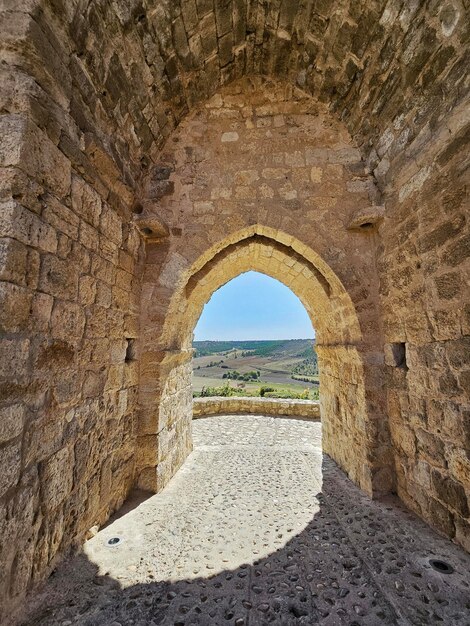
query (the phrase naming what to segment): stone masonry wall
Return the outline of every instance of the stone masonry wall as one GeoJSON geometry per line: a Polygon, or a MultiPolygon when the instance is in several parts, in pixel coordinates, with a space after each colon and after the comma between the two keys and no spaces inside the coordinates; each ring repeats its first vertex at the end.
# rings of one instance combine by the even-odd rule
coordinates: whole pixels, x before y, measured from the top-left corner
{"type": "Polygon", "coordinates": [[[141,239],[133,226],[125,223],[106,194],[101,195],[86,182],[42,131],[19,115],[2,117],[2,129],[19,143],[27,137],[30,146],[19,152],[13,144],[1,143],[3,174],[1,233],[0,329],[2,333],[2,358],[0,368],[0,464],[0,527],[10,541],[1,543],[2,591],[20,598],[29,580],[38,578],[53,565],[56,554],[63,551],[73,538],[81,539],[88,528],[104,520],[123,502],[134,480],[134,428],[138,373],[134,342],[138,334],[139,277],[137,271],[141,239]],[[54,185],[41,174],[47,169],[51,177],[56,167],[62,179],[54,185]],[[37,154],[31,144],[41,146],[37,154]]]}
{"type": "Polygon", "coordinates": [[[443,533],[470,549],[470,417],[469,408],[470,386],[470,300],[469,277],[470,261],[468,168],[469,162],[468,142],[463,139],[469,135],[468,107],[456,108],[448,120],[446,129],[428,128],[417,137],[404,155],[398,148],[399,130],[390,133],[390,146],[381,159],[385,173],[382,182],[386,195],[387,217],[382,227],[379,269],[383,305],[389,417],[396,459],[398,493],[405,503],[443,533]],[[414,156],[413,168],[408,162],[414,156]]]}
{"type": "Polygon", "coordinates": [[[142,370],[141,405],[137,434],[137,462],[138,486],[142,489],[158,491],[164,487],[182,464],[192,449],[191,420],[187,418],[192,414],[192,351],[166,354],[163,361],[152,362],[148,358],[150,352],[143,350],[144,365],[142,370]],[[151,384],[145,384],[145,380],[150,380],[151,384]]]}
{"type": "Polygon", "coordinates": [[[302,400],[294,400],[248,397],[237,397],[232,397],[195,398],[193,402],[193,419],[211,415],[228,414],[247,414],[301,417],[320,420],[320,406],[319,402],[315,402],[302,400]]]}
{"type": "MultiPolygon", "coordinates": [[[[149,232],[143,286],[141,407],[144,430],[138,444],[144,462],[140,486],[161,488],[171,476],[172,464],[162,465],[166,458],[152,456],[155,438],[171,436],[158,408],[167,404],[166,377],[172,375],[171,360],[190,354],[193,330],[202,309],[214,290],[244,271],[255,269],[280,279],[301,298],[316,328],[320,359],[321,383],[327,407],[325,414],[325,448],[366,491],[377,493],[389,490],[393,483],[383,387],[383,359],[378,308],[378,285],[374,269],[377,240],[374,225],[379,210],[375,185],[344,127],[330,117],[325,108],[300,91],[275,81],[252,78],[234,82],[192,113],[170,138],[157,173],[164,170],[172,192],[155,201],[155,179],[150,175],[141,186],[139,223],[155,224],[158,219],[164,234],[158,240],[149,232]],[[367,215],[368,228],[363,229],[355,223],[358,215],[367,215]]],[[[186,403],[186,390],[176,410],[189,429],[192,415],[186,403]]],[[[184,388],[191,386],[189,374],[184,388]]]]}
{"type": "Polygon", "coordinates": [[[58,22],[40,15],[37,21],[18,5],[19,13],[2,13],[3,38],[1,80],[0,157],[0,527],[0,613],[21,600],[27,588],[44,577],[69,547],[82,541],[88,528],[104,521],[123,502],[135,480],[135,429],[138,377],[137,347],[140,282],[143,248],[141,236],[129,219],[132,195],[117,166],[101,147],[95,112],[78,105],[80,87],[68,63],[69,41],[54,29],[58,22]]]}

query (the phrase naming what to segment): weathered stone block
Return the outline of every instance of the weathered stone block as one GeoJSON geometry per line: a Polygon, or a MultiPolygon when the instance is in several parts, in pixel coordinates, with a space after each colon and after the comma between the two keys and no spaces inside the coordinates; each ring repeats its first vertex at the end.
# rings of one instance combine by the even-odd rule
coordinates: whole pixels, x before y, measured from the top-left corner
{"type": "Polygon", "coordinates": [[[22,433],[25,416],[25,406],[18,404],[0,409],[0,444],[15,438],[22,433]]]}
{"type": "Polygon", "coordinates": [[[61,339],[65,341],[69,341],[76,342],[81,339],[84,330],[85,322],[85,315],[80,305],[60,300],[56,300],[51,317],[51,335],[56,339],[61,339]]]}
{"type": "Polygon", "coordinates": [[[71,167],[70,162],[39,128],[24,116],[20,115],[2,115],[0,119],[0,134],[4,139],[0,151],[0,165],[5,166],[17,166],[26,173],[34,177],[40,184],[44,184],[50,191],[60,197],[66,196],[70,192],[71,178],[71,167]]]}
{"type": "Polygon", "coordinates": [[[16,283],[20,285],[27,285],[26,277],[28,262],[28,250],[26,246],[18,241],[8,238],[0,238],[0,280],[16,283]]]}
{"type": "MultiPolygon", "coordinates": [[[[80,304],[84,306],[88,306],[94,303],[97,293],[97,286],[96,281],[93,277],[89,276],[81,276],[79,283],[79,294],[78,296],[80,304]]],[[[101,305],[102,305],[102,302],[96,302],[101,305]]]]}
{"type": "Polygon", "coordinates": [[[103,393],[105,386],[106,377],[105,372],[96,372],[89,369],[85,374],[83,386],[83,397],[86,398],[100,397],[103,393]]]}
{"type": "Polygon", "coordinates": [[[392,438],[395,444],[404,452],[406,456],[413,457],[415,453],[416,449],[416,437],[414,432],[409,428],[399,423],[396,426],[392,427],[392,438]]]}
{"type": "Polygon", "coordinates": [[[33,535],[21,546],[16,555],[13,565],[11,575],[11,583],[10,592],[13,597],[24,594],[29,584],[31,575],[35,551],[36,539],[35,535],[33,535]]]}
{"type": "Polygon", "coordinates": [[[27,328],[30,314],[33,295],[30,291],[23,288],[12,283],[2,282],[0,285],[0,330],[7,332],[19,332],[27,328]]]}
{"type": "Polygon", "coordinates": [[[16,485],[20,477],[21,463],[21,440],[18,438],[13,441],[0,447],[0,467],[2,467],[2,471],[0,473],[0,497],[2,497],[8,490],[16,485]]]}
{"type": "Polygon", "coordinates": [[[235,131],[230,131],[222,134],[221,138],[221,142],[224,143],[233,143],[238,141],[239,139],[239,134],[235,131]]]}
{"type": "Polygon", "coordinates": [[[118,245],[120,245],[122,241],[122,222],[118,214],[110,208],[105,205],[102,210],[100,218],[100,229],[104,236],[118,245]]]}
{"type": "Polygon", "coordinates": [[[54,300],[52,296],[39,292],[33,294],[31,309],[31,319],[30,317],[31,328],[36,331],[44,331],[48,330],[54,300]]]}
{"type": "Polygon", "coordinates": [[[416,429],[416,434],[418,445],[418,450],[430,464],[440,467],[445,467],[446,464],[444,454],[444,446],[443,442],[439,436],[427,432],[421,428],[416,429]]]}
{"type": "Polygon", "coordinates": [[[69,261],[60,259],[54,256],[47,255],[42,258],[39,282],[40,289],[50,295],[60,298],[65,298],[71,300],[75,300],[78,293],[78,274],[79,268],[70,263],[69,261]]]}
{"type": "Polygon", "coordinates": [[[196,0],[185,0],[181,4],[181,9],[185,27],[188,33],[194,30],[198,23],[198,16],[196,4],[196,0]]]}
{"type": "Polygon", "coordinates": [[[210,56],[216,52],[217,48],[217,38],[215,18],[213,13],[208,13],[202,18],[201,23],[201,39],[202,49],[204,54],[206,58],[210,56]]]}
{"type": "Polygon", "coordinates": [[[448,459],[450,475],[463,485],[469,484],[470,478],[470,449],[452,448],[446,454],[446,458],[448,459]]]}
{"type": "Polygon", "coordinates": [[[445,344],[448,359],[451,366],[456,369],[462,369],[468,367],[470,364],[470,337],[462,337],[462,338],[454,341],[448,342],[445,344]]]}
{"type": "Polygon", "coordinates": [[[42,215],[43,219],[57,231],[74,240],[78,238],[78,229],[80,220],[74,211],[58,200],[50,194],[47,194],[44,198],[44,206],[42,215]]]}
{"type": "Polygon", "coordinates": [[[79,177],[72,176],[71,191],[72,207],[75,213],[87,222],[95,227],[99,226],[100,217],[102,206],[101,199],[99,195],[92,187],[79,177]]]}
{"type": "Polygon", "coordinates": [[[40,471],[42,495],[42,501],[47,511],[51,511],[57,508],[71,492],[73,483],[73,475],[74,457],[73,450],[68,447],[60,450],[47,460],[42,462],[40,471]]]}
{"type": "Polygon", "coordinates": [[[446,505],[450,506],[454,510],[463,517],[467,517],[469,514],[468,500],[463,485],[442,473],[437,470],[433,470],[431,477],[432,486],[435,493],[439,500],[446,505]]]}
{"type": "Polygon", "coordinates": [[[455,540],[468,552],[470,552],[470,523],[463,519],[458,516],[455,520],[455,540]]]}
{"type": "Polygon", "coordinates": [[[0,377],[11,379],[22,380],[25,378],[27,371],[27,362],[29,357],[30,345],[30,340],[18,338],[12,339],[0,338],[0,351],[1,355],[0,364],[0,377]]]}
{"type": "Polygon", "coordinates": [[[0,231],[0,236],[13,238],[25,244],[37,247],[41,250],[48,252],[55,252],[57,248],[57,238],[54,230],[38,218],[35,214],[11,199],[1,204],[0,231]]]}
{"type": "Polygon", "coordinates": [[[461,278],[459,274],[452,272],[443,275],[435,278],[435,281],[438,297],[443,300],[450,300],[459,296],[461,292],[462,286],[461,278]]]}
{"type": "Polygon", "coordinates": [[[221,67],[224,67],[232,61],[233,57],[233,39],[232,34],[233,33],[229,32],[223,36],[219,38],[218,43],[220,63],[221,67]]]}

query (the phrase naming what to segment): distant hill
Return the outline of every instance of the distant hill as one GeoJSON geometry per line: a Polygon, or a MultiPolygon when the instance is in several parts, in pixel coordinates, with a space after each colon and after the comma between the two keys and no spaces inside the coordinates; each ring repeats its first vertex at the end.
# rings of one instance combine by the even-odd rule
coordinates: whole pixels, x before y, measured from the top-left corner
{"type": "Polygon", "coordinates": [[[298,357],[304,359],[308,358],[312,356],[312,349],[315,343],[315,339],[293,339],[286,340],[224,341],[194,341],[193,346],[196,352],[195,357],[207,356],[225,353],[235,350],[241,351],[245,353],[249,353],[253,356],[274,357],[298,357]]]}
{"type": "Polygon", "coordinates": [[[272,397],[305,398],[305,393],[311,399],[317,399],[319,380],[318,364],[313,339],[294,339],[290,340],[265,340],[249,341],[245,340],[221,341],[194,341],[195,354],[193,360],[193,389],[195,394],[214,395],[227,392],[239,393],[233,389],[243,388],[242,393],[252,395],[267,394],[272,393],[272,397]]]}

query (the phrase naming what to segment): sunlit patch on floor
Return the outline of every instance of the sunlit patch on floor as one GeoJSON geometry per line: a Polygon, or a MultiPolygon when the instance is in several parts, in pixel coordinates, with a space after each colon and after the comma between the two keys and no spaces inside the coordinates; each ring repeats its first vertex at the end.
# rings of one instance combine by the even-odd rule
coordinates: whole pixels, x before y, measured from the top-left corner
{"type": "Polygon", "coordinates": [[[194,451],[184,466],[163,492],[150,498],[103,530],[85,545],[85,553],[99,568],[100,573],[107,573],[125,584],[146,581],[150,573],[153,580],[177,580],[217,574],[225,570],[252,563],[284,547],[290,539],[304,530],[319,510],[317,495],[321,490],[321,426],[320,422],[249,416],[203,418],[194,422],[194,451]],[[116,535],[124,540],[110,553],[107,542],[116,535]]]}

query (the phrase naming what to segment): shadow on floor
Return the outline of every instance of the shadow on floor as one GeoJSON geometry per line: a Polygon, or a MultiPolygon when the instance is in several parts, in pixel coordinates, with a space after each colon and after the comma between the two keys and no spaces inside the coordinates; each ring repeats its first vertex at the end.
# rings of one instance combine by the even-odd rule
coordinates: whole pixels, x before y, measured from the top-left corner
{"type": "Polygon", "coordinates": [[[153,581],[150,573],[144,582],[125,587],[108,575],[99,575],[97,566],[83,554],[73,557],[54,572],[43,589],[31,599],[26,613],[19,622],[23,625],[48,626],[79,624],[85,626],[125,626],[256,625],[273,624],[281,626],[322,624],[326,626],[433,625],[468,625],[470,621],[470,557],[451,542],[439,536],[394,498],[372,501],[349,481],[330,458],[323,456],[323,491],[315,497],[319,500],[319,511],[304,530],[290,540],[283,548],[260,560],[211,576],[175,581],[153,581]],[[449,575],[440,574],[429,566],[431,556],[450,562],[455,571],[449,575]]]}
{"type": "Polygon", "coordinates": [[[127,499],[123,504],[121,508],[112,515],[109,519],[100,529],[101,530],[105,529],[111,525],[117,520],[123,517],[135,509],[141,504],[153,496],[154,494],[151,492],[138,489],[133,489],[129,495],[127,499]]]}

